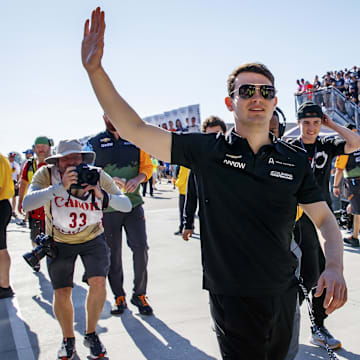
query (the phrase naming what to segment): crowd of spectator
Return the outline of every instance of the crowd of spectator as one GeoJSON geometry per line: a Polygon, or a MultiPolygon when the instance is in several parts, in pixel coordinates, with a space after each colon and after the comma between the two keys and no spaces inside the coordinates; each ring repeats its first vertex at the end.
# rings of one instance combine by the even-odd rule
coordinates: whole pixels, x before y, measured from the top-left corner
{"type": "Polygon", "coordinates": [[[334,106],[341,112],[350,119],[355,120],[354,106],[359,104],[360,97],[359,93],[360,85],[360,67],[354,66],[349,69],[330,71],[320,77],[316,74],[313,82],[307,81],[304,79],[297,80],[297,89],[295,93],[299,107],[304,101],[310,100],[313,101],[319,105],[331,108],[329,91],[320,91],[323,90],[328,90],[335,88],[345,97],[336,96],[334,106]]]}

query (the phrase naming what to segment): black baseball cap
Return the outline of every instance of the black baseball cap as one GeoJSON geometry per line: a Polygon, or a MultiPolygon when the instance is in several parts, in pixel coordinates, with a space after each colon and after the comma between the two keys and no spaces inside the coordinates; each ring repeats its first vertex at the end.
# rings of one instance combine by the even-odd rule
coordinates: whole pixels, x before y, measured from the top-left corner
{"type": "Polygon", "coordinates": [[[317,117],[322,118],[323,116],[323,112],[320,106],[310,101],[304,103],[298,108],[297,112],[297,116],[298,120],[305,118],[317,117]]]}

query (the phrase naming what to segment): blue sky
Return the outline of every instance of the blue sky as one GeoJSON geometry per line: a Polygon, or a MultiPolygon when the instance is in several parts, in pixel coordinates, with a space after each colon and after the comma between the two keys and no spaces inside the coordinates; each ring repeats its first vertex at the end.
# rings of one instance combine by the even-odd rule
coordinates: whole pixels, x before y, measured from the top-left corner
{"type": "Polygon", "coordinates": [[[85,71],[81,66],[80,51],[84,21],[98,4],[106,11],[106,22],[104,66],[119,92],[142,117],[148,116],[191,104],[200,103],[202,120],[211,115],[217,115],[232,123],[232,115],[224,106],[227,76],[237,65],[251,61],[264,62],[275,75],[279,102],[289,121],[295,121],[293,96],[296,79],[302,77],[313,82],[314,75],[355,65],[360,66],[360,50],[356,38],[360,2],[356,0],[335,1],[331,0],[296,1],[158,0],[119,1],[115,0],[95,1],[91,0],[61,1],[37,0],[29,1],[3,0],[2,5],[2,19],[0,26],[2,37],[0,64],[0,113],[1,119],[0,152],[22,151],[31,146],[36,136],[47,135],[57,142],[62,139],[95,134],[103,129],[102,111],[94,95],[85,71]]]}

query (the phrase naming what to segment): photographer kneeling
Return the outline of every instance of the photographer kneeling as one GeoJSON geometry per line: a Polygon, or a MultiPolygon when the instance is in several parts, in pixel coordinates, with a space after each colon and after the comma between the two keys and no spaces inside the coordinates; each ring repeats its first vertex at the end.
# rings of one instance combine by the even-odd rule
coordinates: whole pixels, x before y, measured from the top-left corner
{"type": "Polygon", "coordinates": [[[54,313],[62,328],[63,340],[58,355],[58,359],[73,359],[75,355],[75,340],[73,323],[74,313],[71,298],[73,283],[74,264],[78,254],[81,258],[85,269],[85,279],[89,285],[89,290],[86,302],[86,329],[84,343],[90,350],[90,357],[94,359],[103,356],[106,352],[95,331],[98,320],[101,314],[106,297],[106,284],[105,280],[110,266],[110,252],[104,238],[102,222],[102,210],[110,206],[123,212],[130,212],[132,207],[130,201],[118,188],[112,178],[99,168],[86,166],[95,161],[95,153],[90,151],[82,151],[82,145],[76,140],[65,140],[59,142],[56,155],[44,159],[48,165],[41,168],[35,174],[23,202],[23,207],[26,212],[44,206],[46,217],[46,235],[51,236],[53,240],[53,246],[56,250],[56,257],[47,257],[48,271],[54,291],[54,313]]]}

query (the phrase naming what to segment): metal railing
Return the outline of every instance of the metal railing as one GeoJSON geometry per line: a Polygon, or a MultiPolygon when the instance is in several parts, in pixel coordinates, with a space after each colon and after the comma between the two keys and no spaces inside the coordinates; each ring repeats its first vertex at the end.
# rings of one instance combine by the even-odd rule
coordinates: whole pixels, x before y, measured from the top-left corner
{"type": "Polygon", "coordinates": [[[331,86],[331,87],[324,88],[317,90],[301,93],[303,94],[295,94],[295,112],[301,104],[306,101],[311,101],[322,107],[324,112],[332,118],[336,122],[342,125],[351,124],[355,125],[359,132],[360,129],[360,107],[353,102],[347,99],[345,95],[340,92],[337,88],[331,86]]]}

